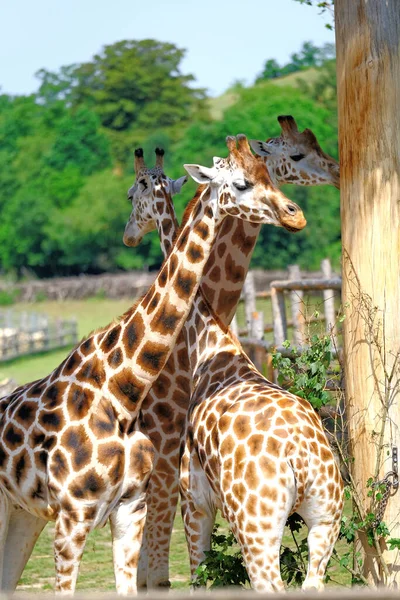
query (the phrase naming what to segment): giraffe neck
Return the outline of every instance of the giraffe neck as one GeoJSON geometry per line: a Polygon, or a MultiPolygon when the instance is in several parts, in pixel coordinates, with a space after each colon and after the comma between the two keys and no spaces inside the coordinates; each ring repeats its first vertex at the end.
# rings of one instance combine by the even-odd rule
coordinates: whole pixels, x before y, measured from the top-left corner
{"type": "MultiPolygon", "coordinates": [[[[201,290],[200,290],[194,300],[185,325],[182,330],[185,341],[185,349],[192,379],[192,386],[195,385],[195,376],[201,374],[203,364],[208,362],[213,356],[224,351],[230,354],[240,354],[241,350],[228,332],[224,331],[225,327],[222,322],[222,326],[201,290]]],[[[168,256],[169,248],[169,235],[175,236],[178,227],[175,212],[171,198],[165,205],[165,211],[157,210],[156,224],[160,239],[161,246],[164,256],[168,256]]],[[[247,224],[247,222],[234,218],[234,220],[247,224]]],[[[231,218],[226,216],[224,223],[231,218]]],[[[218,236],[218,229],[215,234],[218,236]]]]}
{"type": "MultiPolygon", "coordinates": [[[[224,221],[219,231],[204,270],[201,282],[201,289],[204,295],[213,311],[217,315],[224,326],[229,326],[235,314],[255,246],[261,229],[261,225],[228,216],[224,221]]],[[[272,182],[276,186],[282,183],[276,172],[279,163],[270,163],[265,159],[272,182]]]]}
{"type": "Polygon", "coordinates": [[[204,266],[209,256],[217,225],[217,200],[207,189],[192,205],[185,223],[170,254],[164,263],[157,278],[147,293],[139,303],[122,317],[119,325],[122,331],[122,345],[125,351],[124,363],[126,378],[119,372],[113,378],[112,392],[128,411],[131,417],[136,415],[146,394],[164,367],[179,334],[186,320],[197,292],[204,266]]]}
{"type": "Polygon", "coordinates": [[[163,188],[157,191],[156,197],[160,199],[156,203],[156,209],[157,213],[156,224],[160,240],[161,247],[165,258],[167,258],[171,250],[177,234],[179,230],[179,225],[176,216],[171,195],[163,188]]]}

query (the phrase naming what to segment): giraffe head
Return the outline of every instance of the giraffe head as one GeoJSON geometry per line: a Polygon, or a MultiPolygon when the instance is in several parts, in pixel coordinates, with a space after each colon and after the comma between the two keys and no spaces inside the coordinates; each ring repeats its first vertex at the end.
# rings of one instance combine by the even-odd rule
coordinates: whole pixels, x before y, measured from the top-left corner
{"type": "Polygon", "coordinates": [[[135,152],[134,166],[135,170],[136,178],[134,185],[128,191],[128,199],[132,204],[132,210],[130,218],[125,228],[123,240],[127,246],[137,246],[145,235],[156,228],[153,209],[158,207],[158,210],[165,210],[164,197],[170,202],[172,196],[180,192],[182,187],[187,181],[187,175],[175,180],[166,176],[163,169],[164,155],[164,150],[159,148],[155,150],[156,158],[156,162],[154,167],[150,169],[146,167],[142,148],[137,148],[135,152]],[[157,203],[157,198],[162,201],[157,203]]]}
{"type": "Polygon", "coordinates": [[[185,169],[197,183],[207,186],[217,196],[221,216],[235,216],[254,223],[266,223],[284,227],[291,231],[298,231],[305,227],[306,221],[300,208],[273,185],[264,161],[252,154],[248,141],[245,135],[240,134],[235,137],[230,136],[226,139],[229,152],[228,158],[214,158],[214,166],[210,168],[194,164],[184,164],[185,169]]]}
{"type": "Polygon", "coordinates": [[[291,116],[279,116],[278,120],[282,130],[281,137],[271,138],[264,142],[251,139],[250,144],[255,153],[266,158],[267,165],[273,171],[276,184],[292,183],[298,185],[319,185],[328,184],[340,188],[339,164],[322,150],[313,132],[309,129],[299,132],[295,119],[291,116]]]}

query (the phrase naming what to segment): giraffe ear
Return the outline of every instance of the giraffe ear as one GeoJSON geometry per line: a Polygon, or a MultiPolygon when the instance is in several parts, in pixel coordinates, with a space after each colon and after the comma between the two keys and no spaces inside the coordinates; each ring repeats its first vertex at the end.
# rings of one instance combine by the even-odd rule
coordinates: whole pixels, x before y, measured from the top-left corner
{"type": "Polygon", "coordinates": [[[272,148],[269,147],[267,143],[257,140],[249,140],[249,142],[250,146],[255,153],[260,156],[268,156],[274,153],[272,148]]]}
{"type": "Polygon", "coordinates": [[[194,164],[184,164],[183,166],[188,173],[197,183],[202,184],[208,184],[212,182],[217,177],[218,173],[217,169],[215,167],[209,168],[194,164]]]}
{"type": "Polygon", "coordinates": [[[182,186],[188,181],[188,177],[187,176],[183,176],[176,180],[172,180],[171,191],[171,195],[173,195],[178,194],[181,190],[182,186]]]}

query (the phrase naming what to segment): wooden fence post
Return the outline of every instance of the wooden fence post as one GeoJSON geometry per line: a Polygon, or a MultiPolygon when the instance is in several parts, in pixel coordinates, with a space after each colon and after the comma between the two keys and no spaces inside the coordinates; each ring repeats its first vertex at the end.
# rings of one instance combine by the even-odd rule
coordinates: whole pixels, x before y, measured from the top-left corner
{"type": "Polygon", "coordinates": [[[274,336],[274,341],[276,346],[280,347],[287,338],[287,324],[285,307],[284,294],[281,290],[276,289],[272,282],[271,284],[271,299],[273,320],[274,336]]]}
{"type": "MultiPolygon", "coordinates": [[[[250,338],[255,341],[259,341],[263,340],[264,334],[264,316],[262,312],[255,311],[252,315],[251,328],[249,334],[250,338]]],[[[251,357],[257,369],[261,372],[266,361],[266,352],[262,345],[255,345],[252,350],[251,357]]]]}
{"type": "MultiPolygon", "coordinates": [[[[326,330],[331,336],[333,346],[337,348],[336,327],[335,293],[333,289],[323,290],[325,323],[326,330]]],[[[322,274],[324,279],[330,279],[332,276],[332,270],[330,260],[328,258],[321,260],[321,268],[322,274]]]]}
{"type": "MultiPolygon", "coordinates": [[[[289,294],[290,298],[293,328],[293,341],[295,346],[301,346],[304,342],[304,315],[303,292],[302,290],[291,290],[289,294]]],[[[298,265],[289,265],[288,268],[289,280],[295,280],[297,281],[301,279],[300,269],[298,265]]]]}
{"type": "Polygon", "coordinates": [[[253,315],[256,311],[256,297],[253,272],[249,271],[246,277],[243,288],[245,315],[246,326],[248,334],[251,338],[251,332],[253,315]]]}

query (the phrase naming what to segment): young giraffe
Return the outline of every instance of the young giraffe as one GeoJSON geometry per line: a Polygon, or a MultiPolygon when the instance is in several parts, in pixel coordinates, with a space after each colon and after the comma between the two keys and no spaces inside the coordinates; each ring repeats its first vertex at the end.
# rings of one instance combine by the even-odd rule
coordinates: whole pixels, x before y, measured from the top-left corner
{"type": "MultiPolygon", "coordinates": [[[[216,319],[200,292],[197,296],[183,331],[186,341],[192,393],[186,427],[186,450],[182,462],[183,515],[190,549],[192,575],[208,548],[216,510],[220,508],[240,541],[253,586],[260,591],[281,590],[283,586],[279,571],[279,551],[283,529],[288,515],[296,510],[304,517],[309,526],[310,564],[304,587],[321,587],[325,568],[338,533],[342,506],[342,481],[320,423],[310,404],[268,382],[260,375],[235,341],[216,319]],[[247,504],[238,518],[239,502],[247,504]],[[237,435],[241,439],[237,449],[232,438],[237,435]],[[217,440],[221,431],[225,435],[222,444],[217,440]],[[260,494],[265,496],[257,507],[256,501],[260,494]],[[254,549],[249,547],[254,538],[258,538],[254,549]],[[264,547],[274,545],[269,555],[264,547]],[[236,454],[237,464],[233,464],[232,454],[236,454]],[[247,459],[250,464],[246,470],[243,464],[247,459]],[[276,500],[278,505],[273,515],[273,505],[276,500]],[[272,518],[265,523],[265,514],[272,518]],[[226,476],[220,481],[221,472],[226,476]]],[[[152,214],[148,204],[147,213],[160,230],[161,238],[165,239],[164,226],[169,232],[176,222],[170,201],[164,211],[154,205],[152,214]]],[[[130,223],[131,237],[134,223],[138,219],[142,228],[147,228],[146,221],[134,205],[130,223]]],[[[198,173],[193,173],[199,182],[205,183],[206,177],[198,173]]],[[[224,160],[219,159],[217,168],[225,168],[224,160]]],[[[136,226],[137,236],[141,238],[140,227],[136,226]]]]}
{"type": "MultiPolygon", "coordinates": [[[[139,411],[143,400],[164,366],[186,319],[199,285],[203,268],[208,258],[217,229],[228,214],[257,222],[277,222],[276,214],[291,203],[271,185],[265,164],[255,159],[241,161],[234,172],[220,170],[218,183],[193,200],[185,214],[184,225],[156,280],[144,297],[115,323],[93,334],[74,349],[63,363],[46,378],[24,386],[2,400],[0,430],[0,555],[4,590],[25,559],[26,552],[20,562],[9,542],[16,540],[15,529],[22,530],[21,522],[30,522],[29,532],[34,536],[47,520],[55,520],[55,536],[56,592],[74,592],[79,566],[88,532],[110,520],[113,542],[114,569],[118,593],[128,594],[136,591],[137,562],[146,511],[145,490],[152,466],[153,447],[149,439],[140,431],[139,411]],[[245,180],[251,182],[251,187],[242,188],[245,180]],[[7,575],[6,565],[14,571],[7,575]],[[15,558],[19,567],[12,567],[15,558]]],[[[247,140],[238,135],[238,150],[234,138],[229,142],[232,153],[240,158],[247,140]]],[[[169,193],[168,182],[159,176],[157,190],[160,200],[169,193]]],[[[136,168],[139,173],[143,165],[143,151],[136,151],[136,168]]],[[[32,546],[32,537],[27,540],[27,546],[32,546]]],[[[23,538],[16,546],[24,547],[23,538]]]]}
{"type": "MultiPolygon", "coordinates": [[[[179,439],[189,400],[188,391],[190,382],[184,349],[185,345],[181,335],[163,373],[164,389],[154,387],[145,399],[142,410],[147,432],[155,447],[154,469],[150,479],[147,497],[147,516],[139,563],[138,586],[151,588],[169,585],[168,575],[169,571],[168,560],[170,539],[178,498],[178,455],[179,439]]],[[[202,278],[202,290],[215,313],[219,313],[222,323],[227,326],[234,315],[255,244],[260,230],[259,226],[228,217],[220,229],[202,278]]],[[[282,129],[282,136],[262,142],[250,142],[258,153],[262,149],[272,181],[277,185],[288,183],[303,185],[329,184],[339,187],[338,164],[322,151],[313,133],[309,129],[300,134],[292,116],[282,116],[278,118],[282,129]]],[[[134,187],[128,193],[132,201],[135,189],[134,211],[126,227],[124,240],[127,245],[131,245],[131,231],[135,226],[134,237],[138,242],[137,227],[143,233],[155,227],[154,212],[154,194],[147,193],[144,204],[134,187]],[[149,207],[153,204],[153,212],[149,207]]],[[[167,252],[172,243],[177,224],[171,207],[159,204],[157,208],[157,223],[162,245],[167,252]]],[[[157,174],[162,165],[162,150],[157,156],[157,174]]],[[[183,177],[174,185],[181,185],[183,177]]],[[[147,170],[149,178],[153,170],[147,170]]]]}

